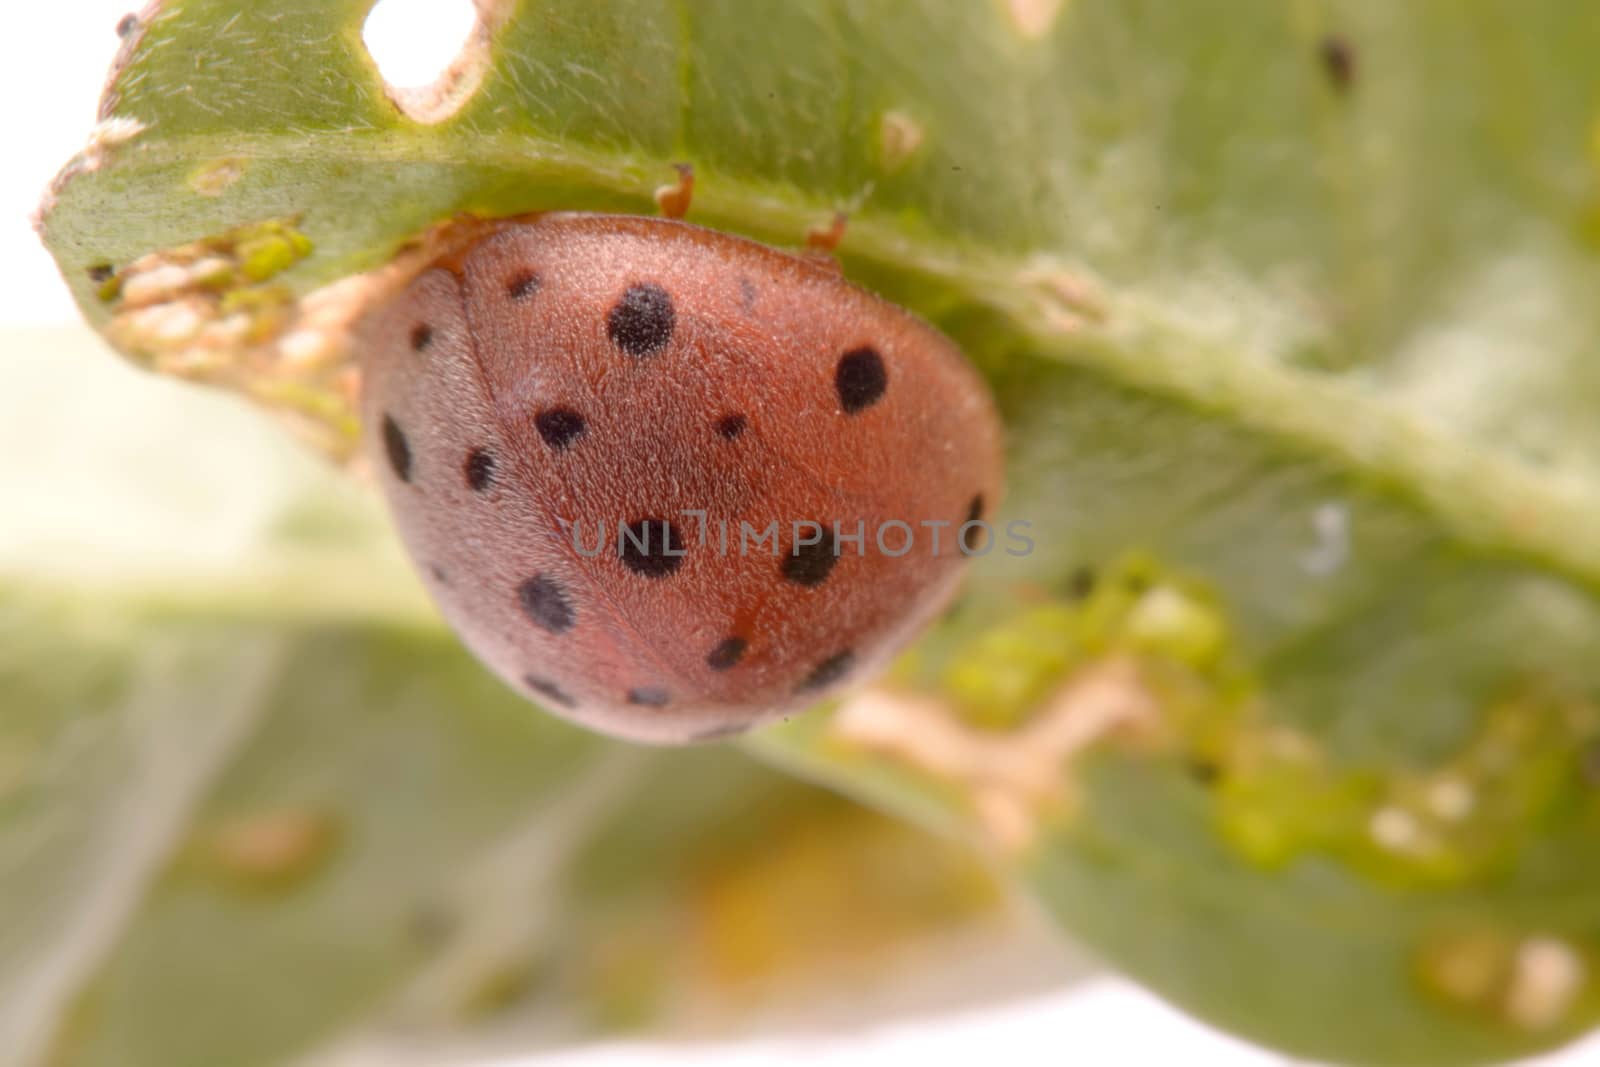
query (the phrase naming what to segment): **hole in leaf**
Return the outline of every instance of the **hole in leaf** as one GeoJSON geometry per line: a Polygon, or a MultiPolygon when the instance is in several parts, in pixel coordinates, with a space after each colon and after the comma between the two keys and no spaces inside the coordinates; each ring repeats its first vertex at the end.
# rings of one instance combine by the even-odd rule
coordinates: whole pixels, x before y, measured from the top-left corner
{"type": "Polygon", "coordinates": [[[489,31],[484,22],[493,19],[493,11],[506,9],[506,4],[485,5],[485,20],[481,22],[473,0],[377,0],[363,25],[362,40],[384,80],[387,95],[411,120],[432,125],[451,116],[469,99],[481,83],[488,58],[489,31]]]}

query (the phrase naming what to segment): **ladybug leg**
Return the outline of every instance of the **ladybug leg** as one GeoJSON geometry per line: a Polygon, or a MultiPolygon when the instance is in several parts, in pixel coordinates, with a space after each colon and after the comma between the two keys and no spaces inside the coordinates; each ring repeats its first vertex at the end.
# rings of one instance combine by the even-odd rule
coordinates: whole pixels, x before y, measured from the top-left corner
{"type": "Polygon", "coordinates": [[[692,201],[694,185],[694,174],[692,166],[686,163],[679,163],[674,165],[679,177],[674,184],[660,186],[655,190],[654,197],[663,217],[674,220],[681,220],[687,213],[692,201]]]}

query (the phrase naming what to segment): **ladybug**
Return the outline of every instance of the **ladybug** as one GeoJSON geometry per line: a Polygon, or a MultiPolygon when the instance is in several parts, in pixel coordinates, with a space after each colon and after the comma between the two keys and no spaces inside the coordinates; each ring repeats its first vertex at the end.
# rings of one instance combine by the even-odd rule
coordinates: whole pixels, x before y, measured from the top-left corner
{"type": "Polygon", "coordinates": [[[669,218],[552,212],[485,223],[367,315],[361,326],[362,411],[369,455],[408,550],[451,627],[495,673],[548,710],[606,734],[664,744],[723,738],[805,706],[882,666],[949,602],[967,559],[993,541],[986,523],[1003,491],[1000,424],[986,384],[949,340],[918,318],[846,281],[831,264],[669,218]]]}

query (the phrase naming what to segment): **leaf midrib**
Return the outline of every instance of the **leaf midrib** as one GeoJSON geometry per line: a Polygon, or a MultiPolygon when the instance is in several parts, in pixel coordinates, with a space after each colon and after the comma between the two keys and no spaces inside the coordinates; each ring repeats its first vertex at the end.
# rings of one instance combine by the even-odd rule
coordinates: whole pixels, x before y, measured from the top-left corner
{"type": "MultiPolygon", "coordinates": [[[[1587,486],[1497,454],[1346,379],[1286,367],[1271,355],[1201,338],[1135,292],[1113,290],[1068,257],[1048,252],[997,254],[975,244],[914,235],[867,213],[851,218],[843,249],[849,257],[885,264],[961,293],[970,303],[1000,312],[1039,355],[1096,372],[1114,383],[1170,398],[1350,472],[1419,505],[1453,537],[1486,553],[1510,555],[1600,591],[1600,536],[1584,537],[1583,531],[1600,532],[1600,495],[1587,486]],[[1086,284],[1104,300],[1104,323],[1087,324],[1053,292],[1045,280],[1063,276],[1086,284]]],[[[271,135],[211,134],[130,144],[116,172],[125,182],[130,170],[190,163],[213,156],[299,160],[309,155],[338,161],[459,166],[462,140],[471,139],[473,169],[503,168],[557,181],[574,178],[583,185],[648,203],[675,160],[567,144],[530,135],[454,129],[448,125],[397,138],[393,129],[271,135]]],[[[693,213],[739,232],[799,237],[832,214],[834,204],[788,186],[702,174],[693,213]]],[[[301,269],[301,285],[320,285],[340,276],[301,269]]],[[[84,307],[96,319],[104,309],[84,307]]]]}

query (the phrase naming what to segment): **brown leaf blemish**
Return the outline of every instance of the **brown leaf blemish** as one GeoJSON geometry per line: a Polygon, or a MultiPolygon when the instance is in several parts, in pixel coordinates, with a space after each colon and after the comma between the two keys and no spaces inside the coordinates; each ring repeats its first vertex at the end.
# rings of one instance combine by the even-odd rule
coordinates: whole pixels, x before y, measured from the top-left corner
{"type": "Polygon", "coordinates": [[[963,783],[972,799],[978,822],[992,840],[1009,853],[1026,849],[1035,838],[1041,815],[1065,798],[1066,770],[1076,756],[1108,735],[1149,736],[1158,728],[1158,705],[1132,658],[1115,657],[1078,671],[1017,730],[1000,734],[963,723],[940,700],[874,687],[847,701],[835,714],[829,730],[838,740],[897,759],[939,779],[963,783]]]}

